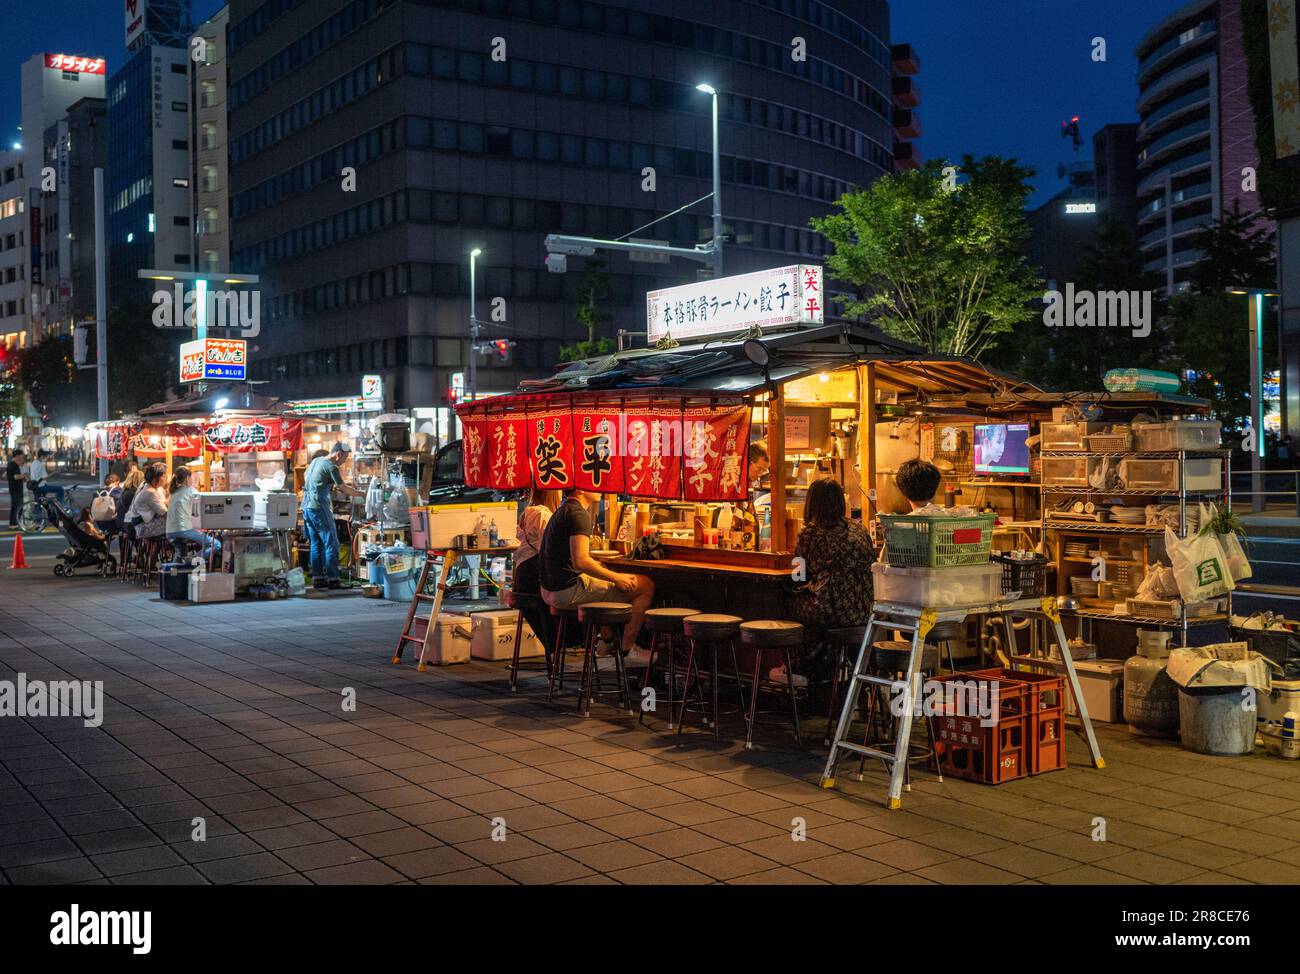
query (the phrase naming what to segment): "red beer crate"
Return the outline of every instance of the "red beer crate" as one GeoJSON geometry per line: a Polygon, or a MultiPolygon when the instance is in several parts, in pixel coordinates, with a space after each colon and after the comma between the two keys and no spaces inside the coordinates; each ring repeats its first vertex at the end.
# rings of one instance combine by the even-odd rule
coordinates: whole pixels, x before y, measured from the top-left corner
{"type": "Polygon", "coordinates": [[[986,727],[972,707],[967,707],[964,714],[959,706],[960,695],[950,700],[946,697],[942,712],[933,718],[942,773],[973,781],[996,784],[1022,777],[1029,773],[1028,731],[1031,718],[1027,710],[1029,689],[1024,682],[1008,679],[991,679],[987,676],[966,672],[940,677],[934,681],[959,694],[983,691],[986,703],[996,722],[986,727]]]}
{"type": "Polygon", "coordinates": [[[1064,740],[1064,677],[1018,670],[999,668],[970,671],[970,674],[1000,681],[1013,681],[1023,684],[1026,689],[1025,703],[1030,722],[1028,744],[1029,774],[1038,774],[1066,767],[1064,740]]]}

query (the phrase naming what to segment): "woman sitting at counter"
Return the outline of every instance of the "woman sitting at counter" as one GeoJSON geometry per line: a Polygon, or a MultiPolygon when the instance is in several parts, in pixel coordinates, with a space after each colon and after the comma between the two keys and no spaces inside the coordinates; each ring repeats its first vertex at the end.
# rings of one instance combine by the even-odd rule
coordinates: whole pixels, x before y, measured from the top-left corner
{"type": "Polygon", "coordinates": [[[163,487],[165,468],[162,464],[151,464],[144,472],[144,485],[135,494],[125,518],[125,524],[128,530],[137,541],[161,536],[165,532],[168,506],[163,487]]]}
{"type": "Polygon", "coordinates": [[[191,472],[188,467],[181,466],[174,472],[170,486],[170,499],[166,517],[166,529],[167,537],[178,551],[182,550],[182,543],[190,542],[201,546],[203,558],[208,559],[214,551],[220,551],[220,541],[194,528],[192,516],[192,501],[197,492],[190,482],[191,472]]]}
{"type": "MultiPolygon", "coordinates": [[[[791,606],[793,618],[806,626],[810,651],[802,657],[798,665],[803,674],[794,677],[796,686],[806,685],[807,678],[828,678],[833,660],[829,654],[817,651],[827,629],[863,625],[868,621],[873,598],[871,566],[877,559],[870,536],[862,524],[848,519],[844,491],[839,483],[829,478],[812,482],[808,489],[804,515],[805,524],[799,533],[795,547],[796,566],[802,565],[805,581],[798,587],[791,606]]],[[[783,666],[769,675],[774,682],[785,682],[783,666]]]]}
{"type": "MultiPolygon", "coordinates": [[[[511,586],[515,593],[541,596],[541,560],[542,540],[545,529],[552,515],[561,503],[561,493],[557,490],[544,490],[533,487],[527,505],[518,519],[518,533],[519,547],[514,556],[514,565],[511,586]]],[[[529,609],[524,612],[525,619],[544,645],[550,646],[551,615],[543,609],[529,609]]]]}

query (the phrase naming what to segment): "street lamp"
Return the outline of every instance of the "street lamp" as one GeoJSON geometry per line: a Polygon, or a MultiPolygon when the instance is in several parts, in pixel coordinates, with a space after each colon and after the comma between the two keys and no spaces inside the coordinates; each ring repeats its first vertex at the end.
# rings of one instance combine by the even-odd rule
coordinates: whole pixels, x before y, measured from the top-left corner
{"type": "Polygon", "coordinates": [[[467,398],[472,401],[476,399],[476,363],[478,332],[478,324],[476,316],[476,258],[482,254],[481,248],[475,248],[470,251],[470,349],[467,388],[467,398]]]}
{"type": "Polygon", "coordinates": [[[1267,288],[1247,286],[1230,286],[1224,289],[1230,294],[1248,297],[1248,333],[1250,337],[1251,405],[1251,427],[1255,437],[1255,449],[1251,451],[1252,489],[1252,510],[1257,513],[1264,510],[1261,475],[1262,461],[1265,452],[1264,431],[1263,376],[1262,369],[1264,300],[1268,297],[1277,297],[1279,292],[1267,288]]]}
{"type": "Polygon", "coordinates": [[[719,107],[717,90],[709,84],[701,83],[696,86],[697,90],[710,96],[712,103],[712,213],[714,258],[713,262],[715,279],[722,277],[722,225],[719,130],[719,107]]]}

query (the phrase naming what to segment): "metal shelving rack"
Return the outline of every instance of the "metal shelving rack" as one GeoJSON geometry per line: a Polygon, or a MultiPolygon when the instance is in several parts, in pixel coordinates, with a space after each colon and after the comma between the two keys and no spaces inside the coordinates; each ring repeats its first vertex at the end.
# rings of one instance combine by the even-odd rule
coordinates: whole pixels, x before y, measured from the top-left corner
{"type": "MultiPolygon", "coordinates": [[[[1089,487],[1042,485],[1040,497],[1040,509],[1045,540],[1050,530],[1055,541],[1055,564],[1058,592],[1064,577],[1062,566],[1067,562],[1060,539],[1061,534],[1086,535],[1126,534],[1143,537],[1141,562],[1144,568],[1150,563],[1148,538],[1162,536],[1165,528],[1144,525],[1053,519],[1048,501],[1049,494],[1103,499],[1113,497],[1177,497],[1179,509],[1177,534],[1184,538],[1188,535],[1187,512],[1188,499],[1198,500],[1220,498],[1226,509],[1231,509],[1231,454],[1227,449],[1206,450],[1095,452],[1074,450],[1040,452],[1040,459],[1116,458],[1167,459],[1178,460],[1178,489],[1151,488],[1106,490],[1089,487]],[[1188,458],[1222,458],[1221,481],[1219,488],[1188,489],[1186,485],[1186,462],[1188,458]]],[[[1102,621],[1156,628],[1172,628],[1180,634],[1181,645],[1187,646],[1189,629],[1201,626],[1222,623],[1231,617],[1231,593],[1228,593],[1225,613],[1188,618],[1185,605],[1180,619],[1119,615],[1096,609],[1062,610],[1062,615],[1069,615],[1084,621],[1102,621]]]]}

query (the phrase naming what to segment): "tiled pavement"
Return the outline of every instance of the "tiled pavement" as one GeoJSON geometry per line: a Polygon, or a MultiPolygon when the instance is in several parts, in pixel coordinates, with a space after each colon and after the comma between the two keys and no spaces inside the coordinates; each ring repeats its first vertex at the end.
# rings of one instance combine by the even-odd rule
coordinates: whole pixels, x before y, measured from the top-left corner
{"type": "Polygon", "coordinates": [[[838,791],[816,788],[823,750],[795,751],[779,723],[749,752],[694,730],[679,738],[621,717],[578,718],[547,702],[535,676],[511,697],[500,665],[476,664],[419,672],[387,661],[404,616],[401,607],[348,596],[205,606],[161,603],[152,592],[97,579],[56,580],[44,566],[0,576],[0,678],[104,680],[106,717],[98,730],[74,718],[0,719],[0,882],[9,883],[974,883],[1283,883],[1300,879],[1300,768],[1273,758],[1212,759],[1100,725],[1106,770],[1087,768],[1083,743],[1071,734],[1068,770],[990,788],[918,773],[900,813],[882,808],[883,775],[874,768],[862,785],[842,776],[838,791]],[[355,688],[356,712],[342,710],[343,690],[355,688]],[[192,841],[196,816],[206,821],[206,842],[192,841]],[[1092,841],[1096,818],[1105,818],[1106,841],[1092,841]],[[796,817],[807,823],[804,841],[791,839],[796,817]],[[492,841],[494,821],[505,828],[505,841],[492,841]]]}

